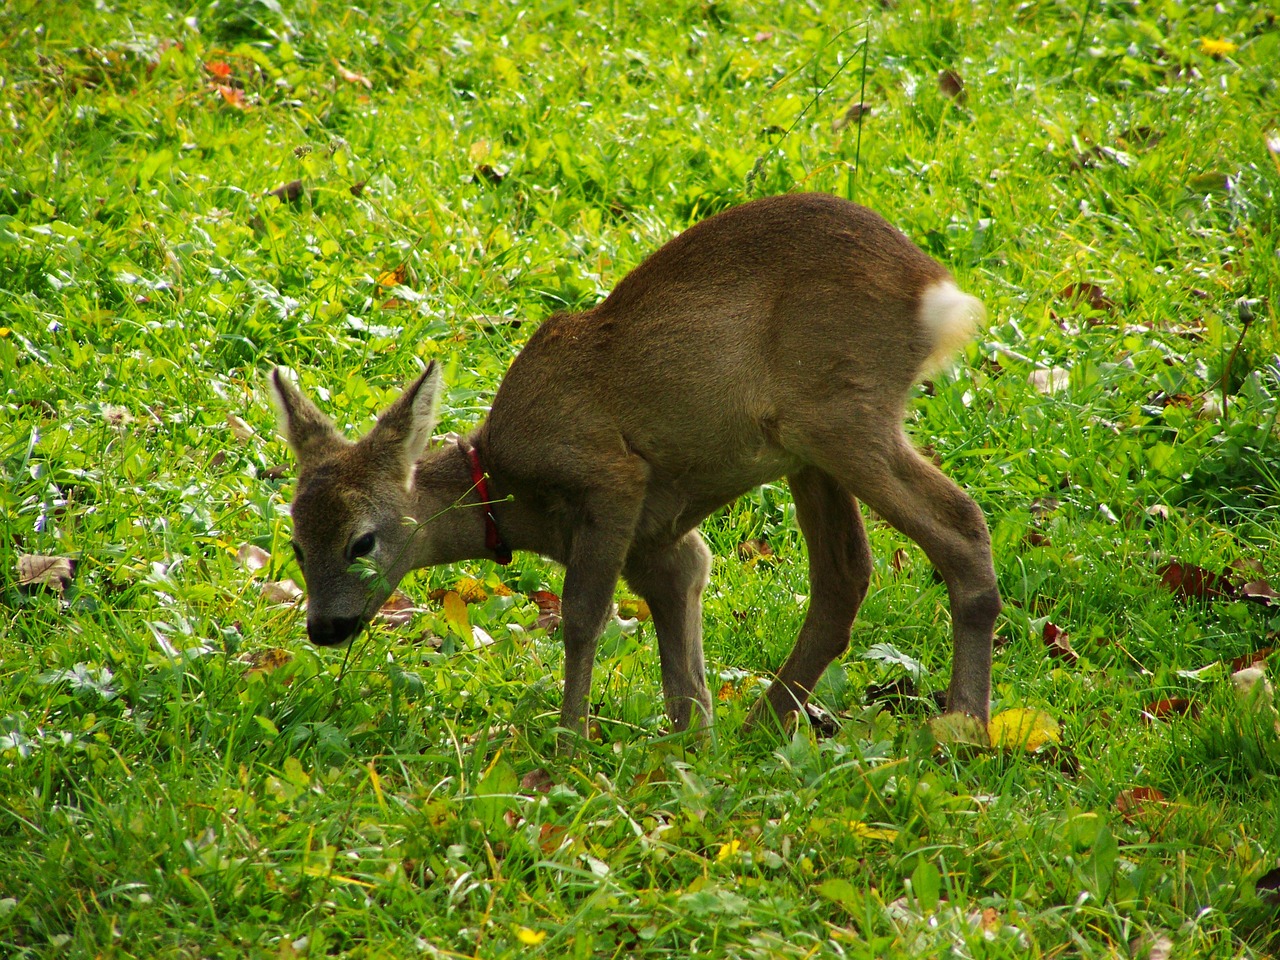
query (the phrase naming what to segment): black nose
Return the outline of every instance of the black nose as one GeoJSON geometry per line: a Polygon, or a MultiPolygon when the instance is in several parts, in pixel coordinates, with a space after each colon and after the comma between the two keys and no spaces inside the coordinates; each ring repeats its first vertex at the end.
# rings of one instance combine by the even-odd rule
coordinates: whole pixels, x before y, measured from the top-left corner
{"type": "Polygon", "coordinates": [[[308,620],[307,627],[310,640],[318,646],[331,646],[338,645],[350,639],[358,630],[362,621],[357,617],[308,620]]]}

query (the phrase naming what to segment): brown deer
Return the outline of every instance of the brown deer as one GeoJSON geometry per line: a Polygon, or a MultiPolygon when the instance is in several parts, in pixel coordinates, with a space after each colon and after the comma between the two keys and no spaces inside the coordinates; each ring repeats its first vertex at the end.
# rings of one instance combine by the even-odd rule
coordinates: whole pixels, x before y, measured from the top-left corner
{"type": "Polygon", "coordinates": [[[701,600],[712,558],[696,527],[712,512],[760,484],[787,476],[809,555],[810,604],[793,650],[748,722],[758,719],[765,703],[782,720],[802,707],[825,668],[848,648],[852,622],[868,588],[872,562],[857,498],[921,546],[948,586],[954,633],[954,661],[946,709],[988,719],[993,625],[1001,607],[986,524],[977,504],[911,446],[902,429],[905,402],[914,383],[968,340],[986,315],[980,302],[958,290],[948,272],[875,212],[828,195],[804,194],[763,198],[713,216],[674,238],[625,277],[602,303],[580,314],[552,316],[532,335],[499,387],[487,419],[467,437],[428,448],[441,384],[439,368],[433,361],[357,443],[350,441],[276,369],[270,380],[283,431],[300,465],[292,511],[296,554],[309,594],[307,633],[317,645],[336,645],[353,638],[411,569],[471,559],[509,560],[511,550],[533,551],[565,565],[561,622],[566,656],[562,726],[584,730],[597,641],[610,616],[620,575],[649,604],[657,636],[666,709],[676,730],[712,721],[702,646],[701,600]]]}

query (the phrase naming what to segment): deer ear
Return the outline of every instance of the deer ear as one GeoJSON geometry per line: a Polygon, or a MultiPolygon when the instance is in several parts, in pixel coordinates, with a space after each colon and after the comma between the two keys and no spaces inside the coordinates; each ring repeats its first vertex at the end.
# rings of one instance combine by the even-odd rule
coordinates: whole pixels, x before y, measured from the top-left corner
{"type": "Polygon", "coordinates": [[[346,446],[348,442],[338,432],[328,417],[296,388],[286,376],[283,368],[276,367],[268,377],[269,395],[277,414],[279,429],[293,451],[301,468],[321,461],[346,446]]]}
{"type": "Polygon", "coordinates": [[[425,450],[435,427],[442,380],[439,365],[433,360],[425,370],[379,417],[377,424],[368,436],[367,441],[391,452],[405,475],[406,484],[412,480],[414,465],[425,450]]]}

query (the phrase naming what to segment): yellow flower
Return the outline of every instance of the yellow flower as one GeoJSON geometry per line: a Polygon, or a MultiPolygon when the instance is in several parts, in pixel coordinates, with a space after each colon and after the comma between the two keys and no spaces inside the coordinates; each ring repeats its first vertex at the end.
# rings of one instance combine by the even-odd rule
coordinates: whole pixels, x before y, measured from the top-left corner
{"type": "Polygon", "coordinates": [[[1238,50],[1238,45],[1232,42],[1222,39],[1201,38],[1200,43],[1202,53],[1215,57],[1222,57],[1233,53],[1238,50]]]}
{"type": "Polygon", "coordinates": [[[8,337],[11,332],[11,328],[5,327],[0,327],[0,338],[8,337]]]}
{"type": "Polygon", "coordinates": [[[519,926],[516,930],[516,936],[521,943],[530,946],[538,945],[545,939],[547,935],[546,931],[536,931],[524,926],[519,926]]]}
{"type": "Polygon", "coordinates": [[[898,838],[899,831],[891,828],[883,828],[873,827],[860,820],[849,821],[849,827],[856,836],[866,839],[883,840],[891,842],[898,838]]]}
{"type": "Polygon", "coordinates": [[[741,848],[741,844],[739,840],[735,839],[721,845],[716,858],[717,862],[723,862],[737,855],[741,848]]]}

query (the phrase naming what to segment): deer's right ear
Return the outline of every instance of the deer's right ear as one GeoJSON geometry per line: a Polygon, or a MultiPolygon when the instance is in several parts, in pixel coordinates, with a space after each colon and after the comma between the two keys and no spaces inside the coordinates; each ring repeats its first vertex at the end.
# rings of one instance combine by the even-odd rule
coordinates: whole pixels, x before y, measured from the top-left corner
{"type": "Polygon", "coordinates": [[[301,467],[318,462],[341,449],[348,444],[325,415],[288,380],[283,368],[276,367],[269,376],[270,397],[277,414],[279,429],[293,451],[301,467]]]}

